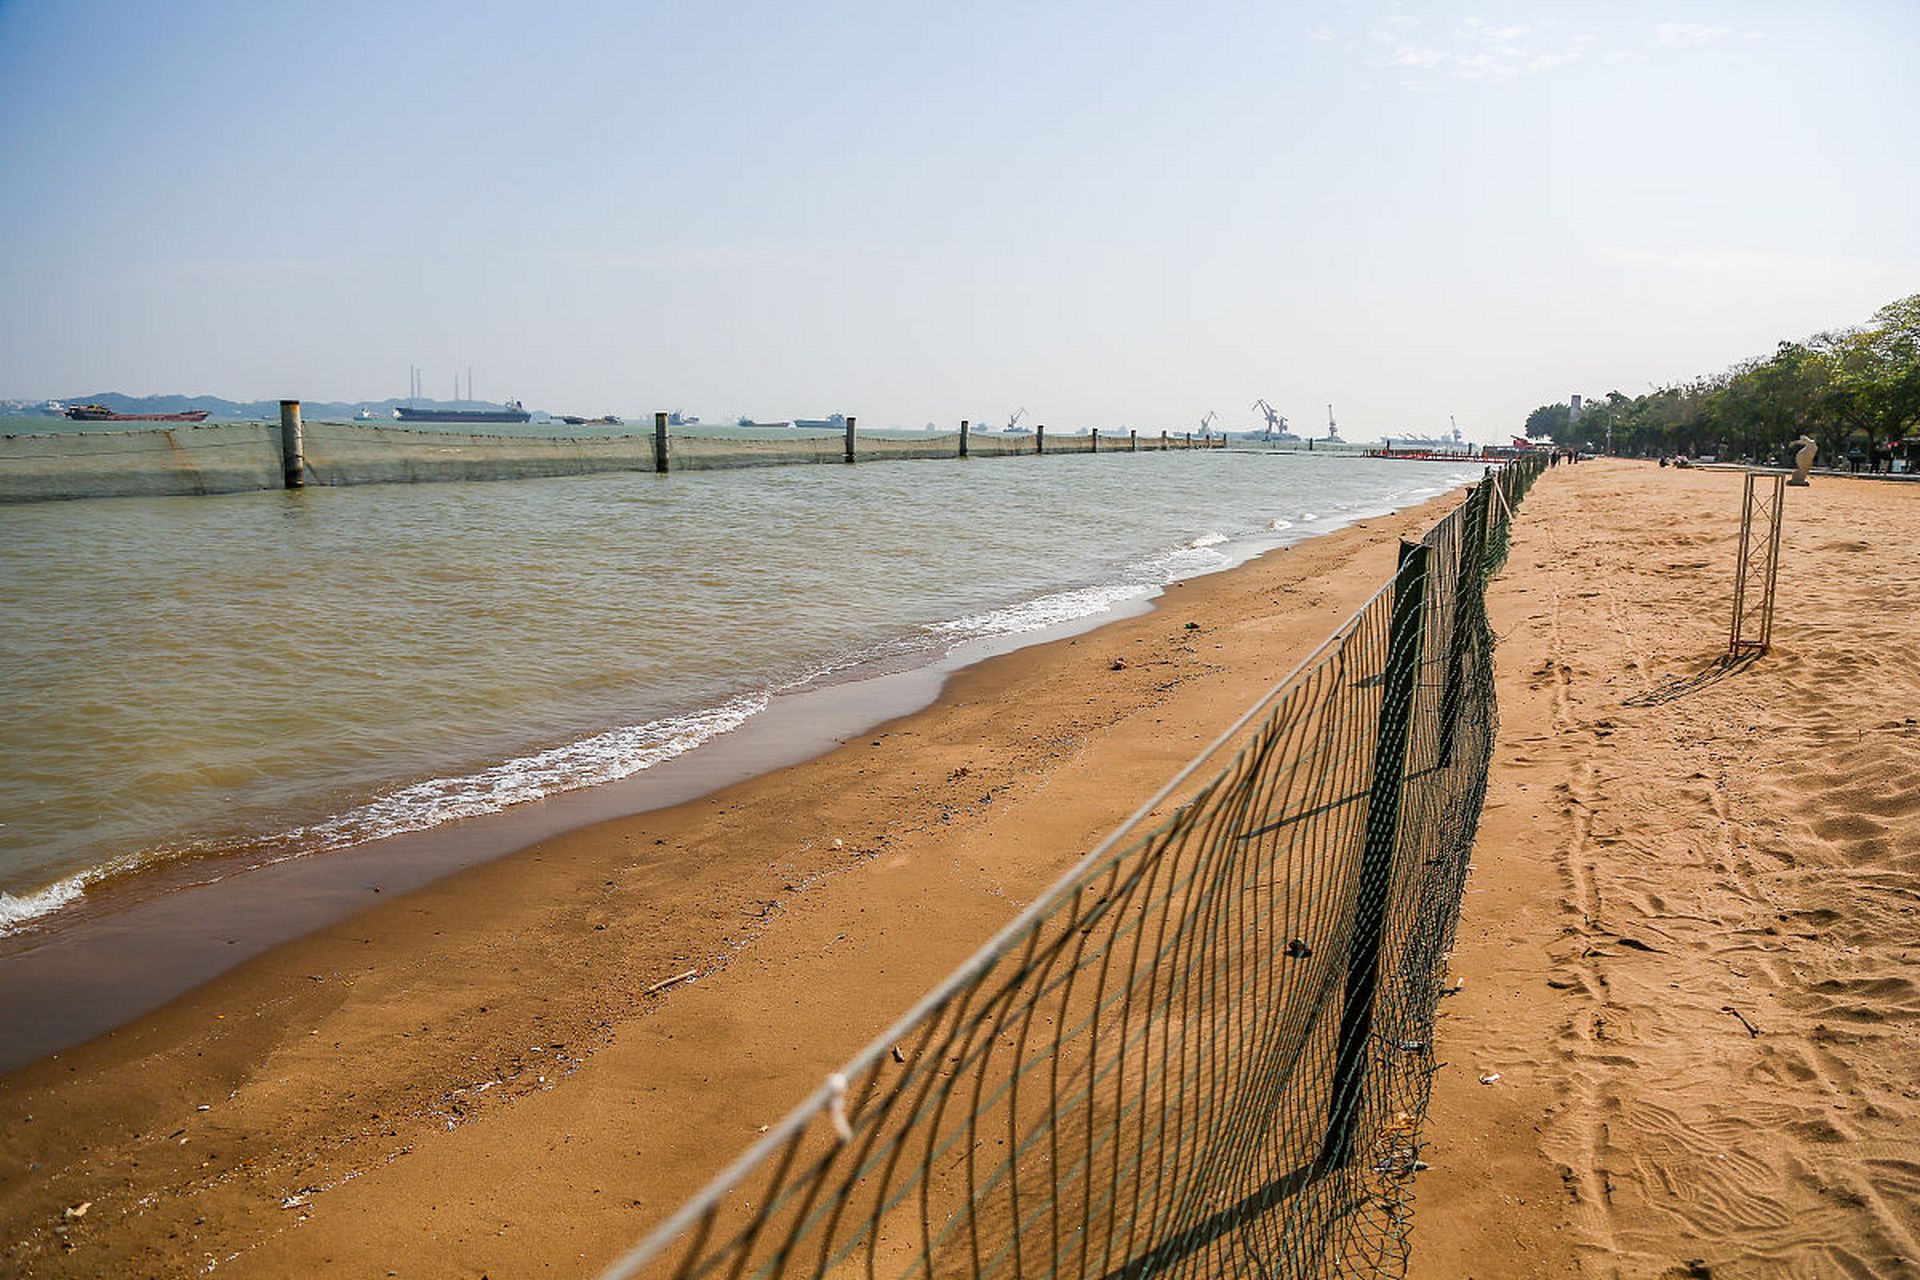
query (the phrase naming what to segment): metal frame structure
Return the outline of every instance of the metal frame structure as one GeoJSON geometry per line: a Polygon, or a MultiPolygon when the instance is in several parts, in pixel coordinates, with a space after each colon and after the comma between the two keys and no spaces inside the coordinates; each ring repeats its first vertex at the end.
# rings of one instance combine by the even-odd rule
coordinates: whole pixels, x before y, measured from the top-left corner
{"type": "Polygon", "coordinates": [[[1742,515],[1729,640],[1729,654],[1735,656],[1764,654],[1770,646],[1774,616],[1785,481],[1785,473],[1749,471],[1744,476],[1742,515]],[[1770,493],[1756,480],[1771,479],[1770,493]]]}

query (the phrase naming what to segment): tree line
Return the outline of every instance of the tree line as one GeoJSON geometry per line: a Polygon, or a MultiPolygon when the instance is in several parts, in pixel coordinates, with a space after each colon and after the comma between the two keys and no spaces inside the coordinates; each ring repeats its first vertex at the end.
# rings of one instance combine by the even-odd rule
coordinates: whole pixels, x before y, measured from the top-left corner
{"type": "Polygon", "coordinates": [[[1865,325],[1780,343],[1771,355],[1744,360],[1722,373],[1630,397],[1616,390],[1584,405],[1576,419],[1568,402],[1539,406],[1525,421],[1527,437],[1549,438],[1560,447],[1610,451],[1625,456],[1713,455],[1775,462],[1785,460],[1789,443],[1804,431],[1818,443],[1820,465],[1846,466],[1849,458],[1864,460],[1904,449],[1909,460],[1920,453],[1920,293],[1882,306],[1865,325]]]}

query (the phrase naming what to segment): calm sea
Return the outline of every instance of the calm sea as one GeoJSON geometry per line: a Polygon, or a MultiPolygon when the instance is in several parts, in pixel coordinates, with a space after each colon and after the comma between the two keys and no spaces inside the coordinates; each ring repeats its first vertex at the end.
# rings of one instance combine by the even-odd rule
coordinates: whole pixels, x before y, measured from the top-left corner
{"type": "Polygon", "coordinates": [[[750,723],[778,690],[871,667],[929,660],[959,642],[1095,615],[1167,583],[1427,497],[1470,476],[1444,465],[1232,451],[787,467],[663,476],[627,473],[505,483],[322,488],[205,498],[105,499],[0,508],[0,933],[45,922],[104,878],[179,859],[257,852],[263,858],[309,855],[629,775],[750,723]]]}

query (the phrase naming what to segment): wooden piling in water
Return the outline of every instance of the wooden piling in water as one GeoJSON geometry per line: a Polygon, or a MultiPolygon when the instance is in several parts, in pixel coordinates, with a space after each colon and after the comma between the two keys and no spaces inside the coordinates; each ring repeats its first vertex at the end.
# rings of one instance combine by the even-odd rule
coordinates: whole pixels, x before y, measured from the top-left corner
{"type": "Polygon", "coordinates": [[[1160,450],[1165,451],[1170,448],[1169,432],[1163,428],[1160,434],[1160,450]]]}
{"type": "Polygon", "coordinates": [[[1138,452],[1138,434],[1137,429],[1129,431],[1129,451],[1138,452]]]}
{"type": "Polygon", "coordinates": [[[300,400],[280,400],[280,440],[282,457],[284,487],[289,490],[305,487],[304,435],[300,400]]]}
{"type": "Polygon", "coordinates": [[[969,443],[970,421],[964,419],[960,422],[958,456],[964,458],[969,457],[969,443]]]}
{"type": "Polygon", "coordinates": [[[667,412],[656,412],[654,419],[654,439],[653,448],[656,473],[665,474],[668,470],[668,455],[667,436],[668,416],[667,412]]]}
{"type": "Polygon", "coordinates": [[[1097,453],[1099,444],[1099,432],[1097,428],[1091,429],[1091,452],[1097,453]]]}
{"type": "Polygon", "coordinates": [[[856,462],[855,443],[856,419],[853,415],[848,415],[845,420],[845,452],[844,461],[849,464],[856,462]]]}
{"type": "Polygon", "coordinates": [[[1045,428],[1044,424],[1038,424],[1035,429],[1036,449],[1036,454],[1044,454],[1044,436],[1045,428]]]}

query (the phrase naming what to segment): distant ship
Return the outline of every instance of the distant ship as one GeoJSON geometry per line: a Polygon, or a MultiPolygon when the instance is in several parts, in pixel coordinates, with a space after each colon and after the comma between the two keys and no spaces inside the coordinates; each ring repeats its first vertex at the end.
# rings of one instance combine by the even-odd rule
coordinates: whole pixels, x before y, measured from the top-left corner
{"type": "Polygon", "coordinates": [[[209,416],[209,410],[195,410],[172,414],[156,413],[117,413],[98,403],[91,403],[66,407],[65,414],[69,419],[81,421],[135,421],[200,422],[209,416]]]}
{"type": "Polygon", "coordinates": [[[844,429],[846,422],[845,415],[839,414],[834,414],[825,419],[812,420],[808,419],[797,419],[792,421],[792,426],[798,429],[844,429]]]}
{"type": "Polygon", "coordinates": [[[790,428],[793,424],[789,421],[767,422],[758,422],[743,416],[736,420],[736,425],[743,428],[774,429],[790,428]]]}
{"type": "Polygon", "coordinates": [[[531,420],[531,413],[525,410],[518,400],[508,401],[505,408],[498,410],[467,410],[425,409],[402,406],[395,408],[395,415],[400,421],[450,423],[525,423],[531,420]]]}
{"type": "Polygon", "coordinates": [[[576,415],[558,415],[558,420],[564,424],[573,426],[586,425],[594,425],[617,426],[624,425],[623,420],[616,416],[611,414],[591,419],[576,415]]]}

